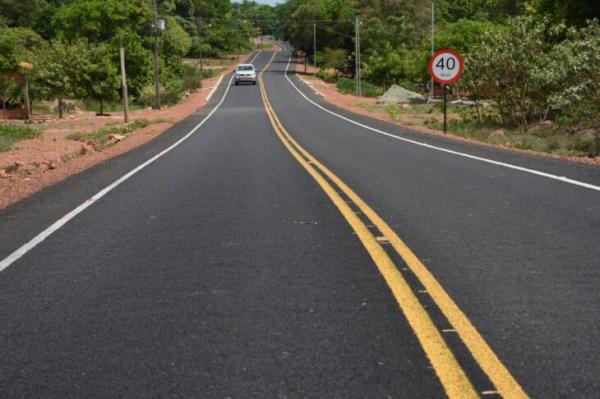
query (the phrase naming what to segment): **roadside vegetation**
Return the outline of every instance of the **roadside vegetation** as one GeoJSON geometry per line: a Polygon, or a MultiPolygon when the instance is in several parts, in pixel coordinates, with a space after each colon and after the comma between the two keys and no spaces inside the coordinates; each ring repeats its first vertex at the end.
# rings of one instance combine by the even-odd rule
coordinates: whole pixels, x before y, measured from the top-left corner
{"type": "MultiPolygon", "coordinates": [[[[453,107],[449,128],[450,133],[492,143],[557,154],[594,157],[600,154],[600,24],[596,18],[600,17],[600,2],[589,0],[559,1],[553,0],[440,0],[436,3],[435,49],[450,48],[458,50],[464,57],[466,71],[457,84],[451,86],[450,100],[463,100],[461,106],[453,107]]],[[[317,24],[317,77],[336,85],[341,93],[355,92],[355,16],[361,19],[361,53],[363,77],[363,97],[376,97],[392,85],[398,85],[427,96],[430,91],[427,64],[431,51],[431,2],[408,0],[399,4],[394,0],[372,1],[296,0],[287,2],[277,7],[278,12],[292,21],[280,33],[305,55],[309,66],[313,63],[313,26],[306,21],[324,21],[317,24]]],[[[364,108],[387,114],[394,120],[437,128],[441,127],[440,108],[428,106],[398,107],[366,104],[364,108]]]]}
{"type": "MultiPolygon", "coordinates": [[[[158,15],[165,23],[164,30],[155,29],[152,2],[148,0],[38,0],[26,1],[7,0],[0,2],[0,98],[4,110],[5,104],[20,104],[23,100],[22,82],[24,74],[28,78],[30,98],[32,102],[53,101],[56,105],[49,111],[58,113],[61,118],[69,109],[69,104],[93,106],[100,115],[121,101],[121,88],[119,62],[119,48],[122,42],[125,52],[129,95],[133,108],[137,105],[146,107],[154,104],[154,65],[153,54],[155,34],[159,36],[160,60],[161,101],[168,105],[177,103],[186,92],[200,88],[202,80],[220,71],[183,63],[184,58],[224,58],[224,66],[236,60],[226,55],[247,52],[253,48],[251,38],[257,34],[256,28],[247,20],[238,18],[242,5],[225,0],[187,1],[158,0],[158,15]]],[[[253,5],[253,11],[261,10],[261,6],[253,5]]]]}
{"type": "Polygon", "coordinates": [[[170,121],[162,119],[146,120],[148,119],[138,119],[129,123],[111,123],[91,132],[74,133],[67,136],[67,139],[71,140],[84,142],[93,147],[93,150],[100,151],[122,140],[126,139],[127,135],[135,131],[151,125],[170,121]]]}
{"type": "Polygon", "coordinates": [[[34,138],[39,136],[41,132],[39,129],[32,128],[27,126],[11,124],[0,124],[0,152],[6,151],[11,149],[18,142],[25,139],[29,139],[34,138]]]}

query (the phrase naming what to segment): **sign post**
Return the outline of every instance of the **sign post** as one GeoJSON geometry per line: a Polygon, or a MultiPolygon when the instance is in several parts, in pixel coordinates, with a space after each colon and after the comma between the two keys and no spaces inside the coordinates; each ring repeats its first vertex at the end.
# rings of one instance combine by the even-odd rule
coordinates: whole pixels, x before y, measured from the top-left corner
{"type": "Polygon", "coordinates": [[[459,79],[463,72],[464,66],[462,58],[455,50],[445,49],[437,52],[432,56],[429,62],[429,72],[433,80],[443,85],[444,89],[444,133],[447,134],[447,97],[448,85],[454,83],[459,79]]]}

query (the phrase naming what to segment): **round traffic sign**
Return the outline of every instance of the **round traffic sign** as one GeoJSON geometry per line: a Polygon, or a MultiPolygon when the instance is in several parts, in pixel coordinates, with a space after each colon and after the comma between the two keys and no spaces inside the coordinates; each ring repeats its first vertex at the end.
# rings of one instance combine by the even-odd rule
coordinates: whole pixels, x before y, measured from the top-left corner
{"type": "Polygon", "coordinates": [[[445,49],[437,52],[432,56],[429,62],[429,72],[432,78],[437,82],[441,84],[451,84],[455,82],[459,79],[463,72],[464,67],[462,58],[455,50],[445,49]]]}

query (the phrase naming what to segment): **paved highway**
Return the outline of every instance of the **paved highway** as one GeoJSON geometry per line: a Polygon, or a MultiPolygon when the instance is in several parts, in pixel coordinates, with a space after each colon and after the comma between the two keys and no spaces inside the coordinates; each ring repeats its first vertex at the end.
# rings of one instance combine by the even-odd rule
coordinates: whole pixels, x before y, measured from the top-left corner
{"type": "Polygon", "coordinates": [[[151,397],[262,398],[347,397],[351,398],[600,397],[600,289],[600,169],[428,136],[345,112],[325,103],[292,73],[285,74],[291,54],[284,44],[282,52],[259,52],[254,64],[263,71],[260,84],[234,87],[227,76],[208,105],[145,146],[82,173],[0,212],[0,397],[151,397]]]}

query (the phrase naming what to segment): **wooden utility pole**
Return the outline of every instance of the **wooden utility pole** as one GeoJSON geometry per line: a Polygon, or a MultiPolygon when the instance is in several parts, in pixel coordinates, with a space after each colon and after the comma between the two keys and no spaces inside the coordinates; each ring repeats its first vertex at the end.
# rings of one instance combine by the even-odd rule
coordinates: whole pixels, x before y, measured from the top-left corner
{"type": "Polygon", "coordinates": [[[128,123],[129,121],[128,94],[126,78],[125,57],[125,50],[123,46],[123,42],[121,37],[120,54],[120,67],[121,73],[122,95],[123,99],[124,119],[124,123],[128,123]]]}
{"type": "Polygon", "coordinates": [[[161,109],[160,86],[160,71],[159,48],[159,26],[157,4],[156,0],[152,0],[153,5],[154,17],[154,24],[153,28],[154,36],[154,53],[155,75],[155,109],[161,109]]]}
{"type": "Polygon", "coordinates": [[[314,67],[314,73],[316,76],[317,70],[317,50],[316,27],[316,23],[313,23],[313,47],[314,67]]]}
{"type": "Polygon", "coordinates": [[[24,84],[23,95],[25,106],[25,123],[30,123],[31,121],[31,105],[29,95],[29,87],[28,78],[26,74],[24,74],[24,84]]]}
{"type": "Polygon", "coordinates": [[[197,22],[197,26],[199,41],[199,50],[200,68],[201,76],[203,76],[203,55],[202,48],[203,44],[202,37],[202,19],[198,17],[197,22]]]}
{"type": "Polygon", "coordinates": [[[357,96],[362,96],[362,87],[361,82],[362,84],[361,73],[361,54],[360,33],[360,29],[361,21],[358,15],[355,20],[355,87],[357,96]]]}

